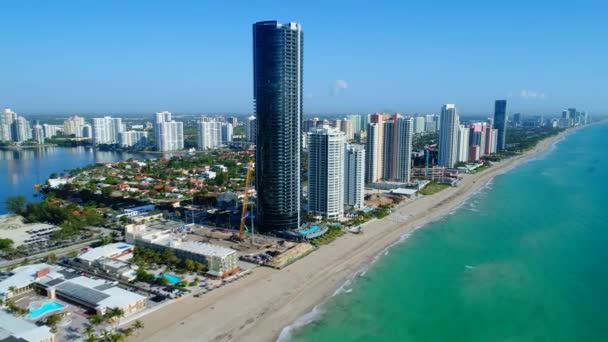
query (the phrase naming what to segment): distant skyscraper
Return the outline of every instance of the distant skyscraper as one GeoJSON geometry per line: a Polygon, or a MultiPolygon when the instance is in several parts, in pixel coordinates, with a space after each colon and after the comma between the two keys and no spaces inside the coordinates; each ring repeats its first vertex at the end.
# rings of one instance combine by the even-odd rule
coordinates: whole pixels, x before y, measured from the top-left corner
{"type": "Polygon", "coordinates": [[[14,121],[17,116],[17,114],[10,109],[6,108],[0,114],[0,141],[12,141],[12,125],[14,121]]]}
{"type": "Polygon", "coordinates": [[[325,126],[324,127],[312,129],[308,134],[309,154],[308,158],[309,170],[308,186],[309,192],[308,196],[309,200],[309,212],[315,215],[319,215],[325,218],[334,219],[341,218],[344,213],[344,183],[345,169],[344,165],[345,143],[345,133],[331,127],[325,126]]]}
{"type": "Polygon", "coordinates": [[[228,117],[226,120],[226,122],[231,124],[234,127],[236,127],[238,123],[238,119],[235,117],[228,117]]]}
{"type": "Polygon", "coordinates": [[[43,128],[39,123],[37,120],[36,122],[32,129],[33,137],[34,140],[39,144],[44,144],[44,133],[43,128]]]}
{"type": "Polygon", "coordinates": [[[131,131],[119,132],[120,142],[121,146],[126,147],[141,146],[145,146],[147,143],[147,132],[143,131],[131,131]]]}
{"type": "MultiPolygon", "coordinates": [[[[101,118],[92,118],[93,140],[94,144],[113,144],[120,143],[120,134],[123,130],[122,119],[120,118],[105,117],[101,118]]],[[[64,127],[65,130],[65,124],[64,127]]]]}
{"type": "Polygon", "coordinates": [[[514,115],[513,113],[513,118],[512,123],[513,127],[520,127],[522,123],[522,117],[521,113],[515,113],[514,115]]]}
{"type": "Polygon", "coordinates": [[[506,110],[507,102],[506,100],[496,100],[495,103],[494,122],[494,126],[498,131],[498,136],[496,144],[498,150],[504,150],[506,145],[507,116],[506,110]]]}
{"type": "Polygon", "coordinates": [[[11,130],[12,134],[12,140],[16,142],[23,142],[30,139],[31,130],[29,122],[25,118],[20,116],[16,116],[12,124],[11,130]]]}
{"type": "Polygon", "coordinates": [[[366,128],[362,128],[362,116],[360,115],[354,114],[352,115],[348,115],[348,119],[352,124],[353,133],[355,136],[359,135],[360,131],[365,129],[366,128]]]}
{"type": "Polygon", "coordinates": [[[442,107],[440,120],[439,149],[438,165],[451,168],[455,165],[458,158],[458,136],[459,118],[455,104],[447,104],[442,107]]]}
{"type": "Polygon", "coordinates": [[[383,127],[383,123],[369,123],[367,130],[366,159],[366,171],[365,176],[367,185],[379,181],[382,177],[382,168],[383,138],[382,140],[383,127]]]}
{"type": "Polygon", "coordinates": [[[347,142],[348,141],[350,141],[354,139],[354,131],[353,124],[349,119],[345,118],[341,120],[339,129],[343,132],[345,133],[347,142]]]}
{"type": "Polygon", "coordinates": [[[160,151],[174,151],[183,150],[184,148],[183,122],[177,122],[172,119],[172,114],[166,111],[164,112],[155,113],[155,135],[157,150],[160,151]]]}
{"type": "Polygon", "coordinates": [[[344,204],[348,207],[355,209],[362,209],[364,205],[365,169],[365,150],[363,145],[347,145],[345,153],[345,165],[344,188],[345,199],[344,200],[344,204]]]}
{"type": "Polygon", "coordinates": [[[470,128],[460,124],[458,132],[458,155],[457,162],[468,162],[470,153],[470,128]]]}
{"type": "Polygon", "coordinates": [[[383,165],[383,179],[396,182],[409,183],[411,176],[411,159],[412,149],[413,127],[413,120],[410,118],[402,118],[399,114],[395,114],[392,119],[387,120],[384,124],[383,165]]]}
{"type": "Polygon", "coordinates": [[[222,122],[207,118],[203,118],[197,123],[198,129],[198,149],[203,150],[219,148],[222,144],[222,122]]]}
{"type": "Polygon", "coordinates": [[[314,128],[323,123],[318,119],[320,118],[311,118],[313,119],[308,119],[303,121],[302,124],[302,131],[305,133],[309,132],[312,128],[314,128]]]}
{"type": "Polygon", "coordinates": [[[366,183],[369,184],[382,180],[384,174],[383,170],[384,166],[384,137],[385,131],[384,127],[385,121],[389,119],[391,115],[375,113],[369,116],[370,123],[368,124],[367,133],[366,158],[366,183]]]}
{"type": "Polygon", "coordinates": [[[246,118],[245,123],[245,133],[247,141],[255,143],[256,142],[257,132],[257,124],[256,117],[254,116],[250,116],[246,118]]]}
{"type": "Polygon", "coordinates": [[[300,165],[302,106],[303,34],[300,25],[296,23],[281,24],[275,21],[264,21],[253,24],[254,103],[257,122],[256,163],[255,169],[257,197],[256,210],[257,225],[263,230],[282,230],[299,228],[301,223],[300,200],[300,165]]]}
{"type": "Polygon", "coordinates": [[[423,116],[417,116],[413,118],[414,128],[414,132],[415,134],[424,133],[426,128],[426,118],[423,116]]]}
{"type": "Polygon", "coordinates": [[[233,125],[228,122],[224,122],[226,123],[222,123],[221,130],[221,144],[225,145],[233,140],[233,125]]]}
{"type": "Polygon", "coordinates": [[[81,130],[81,125],[82,127],[85,123],[85,119],[83,117],[77,116],[73,116],[75,117],[70,117],[65,120],[64,119],[63,127],[64,125],[64,130],[63,130],[65,135],[73,135],[78,136],[81,130]]]}

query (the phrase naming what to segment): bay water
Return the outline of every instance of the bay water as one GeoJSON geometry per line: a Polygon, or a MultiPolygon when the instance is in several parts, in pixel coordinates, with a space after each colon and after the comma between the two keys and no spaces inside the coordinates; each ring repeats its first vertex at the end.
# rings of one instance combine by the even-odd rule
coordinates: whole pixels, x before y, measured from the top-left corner
{"type": "Polygon", "coordinates": [[[608,341],[608,149],[608,123],[581,128],[554,145],[551,150],[496,178],[451,214],[423,228],[392,248],[366,271],[360,274],[338,294],[322,305],[316,318],[305,327],[295,330],[288,339],[294,341],[608,341]]]}
{"type": "Polygon", "coordinates": [[[66,173],[70,170],[101,162],[115,162],[131,158],[138,159],[168,157],[172,154],[133,153],[118,151],[103,151],[90,147],[55,147],[50,146],[46,147],[0,150],[0,214],[8,213],[4,201],[6,197],[21,195],[25,196],[29,201],[36,201],[40,199],[33,187],[39,183],[44,184],[52,173],[66,173]]]}

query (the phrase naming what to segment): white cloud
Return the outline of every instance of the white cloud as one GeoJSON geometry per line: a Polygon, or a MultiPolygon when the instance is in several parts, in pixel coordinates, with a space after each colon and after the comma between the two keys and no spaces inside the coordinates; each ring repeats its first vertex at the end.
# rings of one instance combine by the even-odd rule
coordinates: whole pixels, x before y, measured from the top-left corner
{"type": "Polygon", "coordinates": [[[344,80],[335,80],[332,85],[330,89],[330,96],[337,96],[346,89],[348,88],[348,83],[344,80]]]}
{"type": "Polygon", "coordinates": [[[545,93],[541,91],[529,90],[521,90],[519,94],[519,98],[526,100],[544,100],[545,98],[545,93]]]}

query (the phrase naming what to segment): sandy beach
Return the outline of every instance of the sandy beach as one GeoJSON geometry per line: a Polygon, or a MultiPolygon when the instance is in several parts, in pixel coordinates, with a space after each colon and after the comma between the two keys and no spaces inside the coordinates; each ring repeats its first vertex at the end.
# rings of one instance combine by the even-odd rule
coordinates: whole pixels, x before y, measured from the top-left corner
{"type": "Polygon", "coordinates": [[[337,289],[363,269],[377,256],[403,236],[428,223],[437,220],[463,203],[466,199],[486,185],[493,178],[548,150],[554,143],[574,130],[568,130],[541,142],[533,149],[522,155],[505,160],[478,174],[464,175],[457,187],[449,188],[431,196],[423,196],[399,206],[387,218],[366,223],[363,235],[348,234],[321,248],[308,256],[281,270],[259,267],[251,275],[198,298],[188,297],[142,317],[146,328],[134,339],[140,341],[273,341],[288,335],[290,328],[284,329],[304,320],[302,316],[309,314],[320,304],[333,295],[337,289]]]}

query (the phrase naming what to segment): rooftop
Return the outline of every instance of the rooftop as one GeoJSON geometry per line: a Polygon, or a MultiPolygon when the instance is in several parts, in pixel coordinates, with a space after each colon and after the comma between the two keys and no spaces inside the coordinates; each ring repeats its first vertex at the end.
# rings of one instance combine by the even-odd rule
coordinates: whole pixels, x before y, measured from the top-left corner
{"type": "Polygon", "coordinates": [[[0,311],[0,341],[21,341],[36,342],[50,340],[53,335],[50,331],[50,328],[46,326],[38,326],[19,317],[17,317],[3,311],[0,311]]]}
{"type": "Polygon", "coordinates": [[[49,280],[63,276],[58,272],[61,268],[44,263],[29,265],[18,267],[11,271],[0,273],[0,297],[5,295],[11,287],[20,288],[24,287],[34,282],[39,279],[46,278],[49,280]],[[48,269],[48,274],[44,271],[48,269]]]}
{"type": "Polygon", "coordinates": [[[80,276],[70,279],[63,279],[63,282],[51,281],[41,282],[48,288],[56,288],[56,290],[68,296],[88,304],[93,307],[106,308],[123,307],[125,304],[137,302],[147,298],[140,295],[117,287],[115,283],[100,279],[96,279],[80,276]]]}
{"type": "Polygon", "coordinates": [[[133,248],[134,246],[129,244],[123,243],[114,243],[94,248],[79,256],[78,258],[84,261],[92,262],[101,258],[106,257],[113,258],[114,256],[118,256],[128,250],[133,248]]]}

